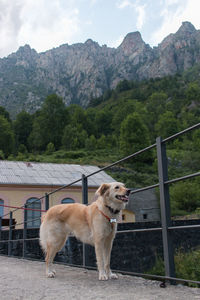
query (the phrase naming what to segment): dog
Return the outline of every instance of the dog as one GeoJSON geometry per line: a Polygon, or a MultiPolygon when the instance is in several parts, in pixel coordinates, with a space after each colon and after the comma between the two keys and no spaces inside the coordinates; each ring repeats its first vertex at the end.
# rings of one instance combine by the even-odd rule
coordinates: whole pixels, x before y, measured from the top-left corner
{"type": "Polygon", "coordinates": [[[124,184],[119,182],[114,182],[112,183],[105,183],[101,185],[95,193],[96,199],[93,203],[87,206],[79,203],[69,204],[61,204],[51,207],[44,216],[40,228],[40,244],[45,254],[46,270],[46,275],[51,278],[55,277],[55,271],[51,267],[53,261],[56,254],[64,245],[70,233],[74,233],[75,237],[84,243],[89,244],[95,247],[96,258],[99,275],[99,280],[117,279],[119,277],[110,270],[110,259],[113,241],[116,233],[117,226],[117,222],[119,218],[120,211],[125,208],[126,203],[128,202],[130,190],[126,188],[124,184]]]}

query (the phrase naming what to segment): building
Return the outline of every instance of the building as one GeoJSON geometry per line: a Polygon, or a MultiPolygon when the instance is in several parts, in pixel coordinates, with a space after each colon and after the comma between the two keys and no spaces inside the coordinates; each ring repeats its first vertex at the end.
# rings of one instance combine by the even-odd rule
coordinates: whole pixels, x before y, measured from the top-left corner
{"type": "Polygon", "coordinates": [[[129,202],[126,208],[128,212],[129,215],[131,213],[129,212],[134,212],[134,222],[145,222],[156,221],[160,221],[160,208],[159,201],[154,189],[149,189],[151,190],[147,190],[139,192],[134,194],[130,194],[129,201],[129,202]]]}
{"type": "MultiPolygon", "coordinates": [[[[27,202],[29,208],[36,209],[34,210],[27,210],[28,227],[38,227],[40,224],[40,220],[41,212],[38,210],[45,210],[45,199],[39,199],[45,196],[46,193],[50,193],[59,188],[72,182],[77,181],[82,178],[82,173],[86,176],[100,170],[97,166],[83,166],[71,164],[36,163],[30,162],[0,161],[0,204],[5,206],[0,206],[0,216],[7,214],[16,207],[24,206],[27,202]]],[[[49,198],[49,205],[51,206],[62,203],[82,203],[82,183],[81,180],[73,185],[50,195],[49,198]]],[[[88,178],[88,202],[91,203],[93,201],[95,192],[102,183],[115,181],[112,177],[102,171],[88,178]]],[[[18,210],[13,213],[13,218],[18,224],[24,221],[24,210],[18,210]]],[[[9,218],[9,215],[8,215],[4,218],[9,218]]]]}
{"type": "MultiPolygon", "coordinates": [[[[49,197],[49,206],[51,206],[62,203],[82,203],[82,184],[81,180],[73,185],[60,190],[55,193],[52,192],[59,188],[81,179],[83,174],[86,176],[100,170],[97,166],[85,166],[70,164],[39,163],[29,162],[1,161],[0,159],[0,217],[6,215],[4,218],[4,224],[9,224],[9,212],[15,210],[15,207],[20,207],[26,204],[33,210],[27,210],[27,218],[28,220],[27,227],[39,227],[41,212],[38,210],[45,210],[45,194],[51,193],[49,197]]],[[[110,176],[103,171],[88,178],[88,202],[90,203],[94,200],[94,196],[97,189],[101,184],[116,181],[110,176]]],[[[136,222],[135,213],[132,204],[122,211],[121,222],[136,222]]],[[[18,224],[23,223],[24,217],[24,210],[16,210],[13,215],[13,219],[18,224]]]]}

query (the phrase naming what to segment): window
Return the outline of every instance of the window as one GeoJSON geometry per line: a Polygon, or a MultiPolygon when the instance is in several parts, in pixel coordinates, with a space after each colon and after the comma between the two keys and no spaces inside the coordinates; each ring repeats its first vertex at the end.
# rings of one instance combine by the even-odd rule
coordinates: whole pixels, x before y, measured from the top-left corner
{"type": "Polygon", "coordinates": [[[68,204],[76,202],[72,199],[70,198],[65,198],[60,202],[63,204],[68,204]]]}
{"type": "Polygon", "coordinates": [[[27,210],[27,228],[36,228],[40,227],[40,223],[41,211],[37,211],[40,210],[41,210],[41,201],[36,198],[31,198],[27,200],[26,203],[29,206],[26,208],[30,208],[34,210],[27,210]]]}
{"type": "Polygon", "coordinates": [[[143,214],[143,219],[147,220],[145,219],[147,219],[147,214],[143,214]]]}
{"type": "Polygon", "coordinates": [[[1,205],[4,205],[4,201],[0,199],[0,217],[2,217],[4,214],[4,207],[2,206],[1,205]]]}

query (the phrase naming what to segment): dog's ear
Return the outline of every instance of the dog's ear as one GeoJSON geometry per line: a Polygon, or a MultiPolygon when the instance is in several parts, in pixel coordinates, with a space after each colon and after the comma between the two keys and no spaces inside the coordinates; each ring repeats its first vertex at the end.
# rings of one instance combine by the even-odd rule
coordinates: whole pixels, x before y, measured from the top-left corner
{"type": "Polygon", "coordinates": [[[104,193],[105,195],[105,193],[110,187],[110,185],[105,183],[101,185],[96,192],[96,195],[101,195],[101,197],[104,193]]]}

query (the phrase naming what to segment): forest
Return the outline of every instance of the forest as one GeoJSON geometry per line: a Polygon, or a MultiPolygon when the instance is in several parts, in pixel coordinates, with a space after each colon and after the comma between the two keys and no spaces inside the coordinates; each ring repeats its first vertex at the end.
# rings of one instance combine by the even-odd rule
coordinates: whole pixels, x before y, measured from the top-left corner
{"type": "MultiPolygon", "coordinates": [[[[11,120],[9,114],[4,108],[0,106],[0,159],[27,161],[35,161],[63,163],[93,164],[102,167],[155,143],[156,136],[165,138],[200,122],[200,66],[196,66],[182,74],[135,82],[124,80],[120,82],[114,90],[107,91],[100,97],[96,99],[91,99],[89,106],[84,108],[75,104],[66,107],[62,98],[55,94],[51,94],[45,99],[41,107],[33,115],[23,110],[17,115],[15,120],[11,120]]],[[[167,145],[167,152],[169,168],[169,177],[173,178],[200,171],[200,128],[175,140],[167,145]]],[[[136,188],[156,183],[158,183],[156,153],[153,149],[137,158],[132,159],[109,170],[110,175],[117,180],[125,182],[128,186],[136,188]]],[[[188,181],[177,183],[170,187],[172,215],[184,215],[190,213],[200,213],[200,178],[197,177],[188,181]]]]}

